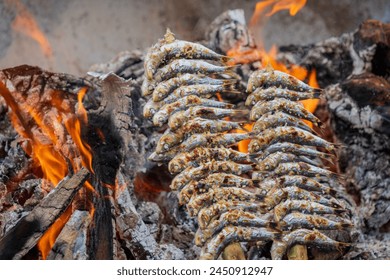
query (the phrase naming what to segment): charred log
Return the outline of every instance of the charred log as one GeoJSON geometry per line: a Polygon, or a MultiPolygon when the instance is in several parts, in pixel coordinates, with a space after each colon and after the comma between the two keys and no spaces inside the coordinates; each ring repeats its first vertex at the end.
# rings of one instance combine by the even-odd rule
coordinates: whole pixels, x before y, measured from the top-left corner
{"type": "Polygon", "coordinates": [[[20,259],[36,245],[39,239],[43,234],[67,208],[78,191],[89,176],[89,172],[85,169],[82,169],[70,178],[66,178],[48,195],[27,215],[20,220],[13,228],[9,230],[6,234],[0,241],[0,259],[20,259]]]}

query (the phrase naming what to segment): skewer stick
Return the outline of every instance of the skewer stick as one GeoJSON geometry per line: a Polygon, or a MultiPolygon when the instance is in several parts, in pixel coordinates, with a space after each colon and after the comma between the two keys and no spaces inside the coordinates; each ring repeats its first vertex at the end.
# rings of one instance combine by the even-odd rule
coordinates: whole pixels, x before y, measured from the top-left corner
{"type": "Polygon", "coordinates": [[[227,246],[224,250],[222,256],[223,259],[226,260],[246,260],[244,252],[239,242],[235,242],[237,243],[232,243],[227,246]]]}
{"type": "Polygon", "coordinates": [[[298,245],[300,244],[296,245],[295,245],[289,249],[288,254],[287,256],[289,260],[308,260],[307,249],[308,248],[304,245],[298,245]]]}

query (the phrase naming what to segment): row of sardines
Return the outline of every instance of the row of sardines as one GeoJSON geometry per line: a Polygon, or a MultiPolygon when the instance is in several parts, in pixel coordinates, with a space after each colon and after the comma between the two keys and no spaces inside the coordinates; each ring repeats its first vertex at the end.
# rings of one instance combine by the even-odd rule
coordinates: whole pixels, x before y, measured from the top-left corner
{"type": "Polygon", "coordinates": [[[201,247],[200,259],[218,259],[221,255],[226,259],[239,259],[248,258],[249,253],[254,248],[274,259],[285,259],[294,246],[303,246],[307,251],[308,258],[318,258],[328,252],[339,258],[351,244],[350,232],[353,227],[350,210],[346,203],[337,199],[337,193],[331,186],[332,181],[338,180],[337,175],[324,168],[323,161],[331,160],[335,153],[334,145],[324,140],[312,130],[307,121],[316,126],[321,126],[320,120],[296,101],[321,97],[321,90],[313,88],[285,73],[269,69],[254,71],[248,82],[247,93],[241,93],[235,88],[237,76],[232,67],[228,66],[229,58],[213,51],[200,44],[179,40],[168,30],[166,36],[150,49],[145,58],[145,77],[142,87],[142,93],[148,100],[144,108],[144,116],[152,121],[155,126],[166,128],[149,159],[156,162],[167,163],[170,172],[175,175],[171,185],[172,191],[178,192],[179,202],[186,207],[189,214],[197,217],[198,226],[194,242],[201,247]],[[247,94],[246,109],[235,109],[234,105],[217,98],[218,94],[225,93],[247,94]],[[250,139],[247,153],[237,151],[237,142],[250,139]],[[246,131],[240,118],[254,124],[252,131],[246,131]],[[237,129],[244,130],[244,133],[235,133],[237,129]]]}

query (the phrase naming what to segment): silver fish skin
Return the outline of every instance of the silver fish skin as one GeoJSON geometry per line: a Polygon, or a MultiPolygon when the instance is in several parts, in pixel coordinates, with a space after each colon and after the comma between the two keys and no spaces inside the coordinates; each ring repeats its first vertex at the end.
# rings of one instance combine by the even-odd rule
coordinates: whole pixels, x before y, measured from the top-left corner
{"type": "Polygon", "coordinates": [[[287,99],[293,101],[298,101],[310,99],[316,99],[320,97],[320,92],[303,92],[288,90],[281,88],[276,87],[264,88],[260,87],[255,89],[253,93],[250,94],[246,100],[245,105],[250,106],[256,105],[255,104],[260,101],[268,101],[273,100],[278,98],[282,98],[287,99]]]}
{"type": "Polygon", "coordinates": [[[270,190],[275,187],[279,186],[281,188],[294,186],[310,192],[325,194],[331,194],[333,197],[337,192],[331,188],[312,179],[308,177],[299,175],[284,175],[277,178],[272,178],[272,177],[262,180],[258,183],[263,189],[270,190]]]}
{"type": "Polygon", "coordinates": [[[301,81],[293,76],[283,72],[275,70],[263,69],[253,72],[248,81],[247,92],[251,93],[257,89],[257,88],[261,88],[278,87],[293,91],[304,92],[321,93],[322,89],[314,88],[301,81]]]}
{"type": "Polygon", "coordinates": [[[303,130],[313,133],[313,130],[305,123],[298,118],[286,113],[282,112],[267,112],[257,119],[252,129],[252,131],[261,133],[260,132],[266,129],[284,126],[295,126],[303,130]]]}
{"type": "Polygon", "coordinates": [[[195,85],[183,86],[175,90],[168,96],[161,101],[167,104],[173,103],[181,98],[186,96],[193,95],[205,98],[215,97],[217,93],[221,93],[230,92],[235,93],[239,92],[235,89],[234,84],[214,85],[207,85],[197,84],[195,85]]]}
{"type": "Polygon", "coordinates": [[[200,60],[182,59],[178,59],[172,61],[168,64],[163,67],[158,69],[158,70],[153,77],[153,80],[157,82],[161,82],[172,78],[181,74],[190,73],[195,73],[207,75],[214,74],[226,74],[231,76],[235,76],[232,70],[235,66],[219,66],[200,60]]]}
{"type": "Polygon", "coordinates": [[[230,131],[234,129],[241,129],[241,125],[238,123],[228,121],[216,120],[210,120],[199,118],[194,118],[185,123],[181,128],[173,132],[169,129],[161,136],[157,144],[155,151],[158,153],[163,153],[167,151],[173,147],[179,144],[192,135],[202,133],[217,133],[221,132],[230,131]]]}
{"type": "Polygon", "coordinates": [[[171,115],[179,111],[182,111],[194,106],[204,106],[220,108],[232,108],[234,105],[226,103],[208,99],[201,98],[197,96],[191,95],[182,98],[173,103],[164,105],[160,109],[153,117],[153,124],[160,127],[166,123],[171,115]]]}
{"type": "Polygon", "coordinates": [[[289,186],[281,188],[276,187],[269,191],[263,200],[265,208],[269,210],[273,209],[276,205],[280,204],[284,200],[288,199],[295,200],[304,200],[316,202],[327,206],[339,209],[344,209],[340,204],[335,198],[331,197],[327,197],[311,192],[299,187],[295,186],[289,186]]]}
{"type": "Polygon", "coordinates": [[[273,213],[274,211],[274,219],[277,223],[282,219],[288,214],[292,212],[300,212],[303,214],[328,214],[339,215],[347,211],[344,209],[338,209],[320,204],[315,202],[303,200],[290,200],[288,199],[283,202],[275,207],[273,213]]]}
{"type": "Polygon", "coordinates": [[[280,239],[280,234],[279,232],[264,228],[245,227],[231,226],[226,226],[220,233],[216,235],[202,248],[201,252],[200,259],[217,259],[221,253],[224,248],[229,244],[236,242],[243,242],[260,241],[264,240],[266,241],[270,241],[274,239],[280,239]]]}
{"type": "Polygon", "coordinates": [[[265,150],[269,146],[278,142],[288,142],[297,144],[302,145],[306,145],[310,146],[321,147],[325,149],[330,152],[334,152],[335,148],[333,144],[323,139],[297,127],[286,126],[282,127],[272,128],[262,131],[262,133],[258,135],[252,134],[254,133],[249,133],[252,140],[249,145],[248,148],[249,153],[256,153],[260,151],[265,150]]]}
{"type": "Polygon", "coordinates": [[[254,105],[252,109],[250,114],[250,118],[252,121],[256,121],[263,115],[269,112],[284,112],[290,115],[298,118],[307,120],[321,127],[322,123],[316,116],[314,116],[311,112],[304,108],[302,104],[282,98],[277,99],[268,101],[260,101],[254,105]]]}
{"type": "Polygon", "coordinates": [[[349,221],[343,221],[337,222],[318,215],[312,215],[295,212],[286,215],[278,224],[284,230],[288,229],[289,231],[301,228],[323,230],[340,230],[349,228],[353,226],[349,221]]]}
{"type": "Polygon", "coordinates": [[[211,147],[215,147],[224,146],[228,147],[237,143],[243,140],[249,139],[251,138],[250,134],[245,133],[241,134],[235,133],[205,133],[203,134],[196,134],[191,136],[184,141],[179,147],[182,151],[190,151],[197,147],[204,146],[211,147]]]}
{"type": "Polygon", "coordinates": [[[321,152],[311,147],[305,146],[298,144],[287,142],[278,142],[268,146],[266,149],[256,153],[250,154],[250,157],[254,160],[262,160],[271,154],[282,151],[282,152],[296,154],[294,155],[307,156],[313,158],[319,158],[331,161],[332,155],[330,154],[321,152]]]}
{"type": "Polygon", "coordinates": [[[231,85],[236,83],[237,81],[233,79],[217,79],[209,77],[204,75],[192,74],[185,74],[178,76],[162,82],[158,84],[155,88],[153,92],[153,101],[157,102],[162,100],[172,93],[175,90],[183,86],[196,85],[220,85],[218,86],[227,85],[231,85]]]}
{"type": "Polygon", "coordinates": [[[148,60],[145,60],[145,72],[148,79],[152,79],[157,70],[161,65],[161,64],[169,62],[173,59],[180,59],[184,58],[189,59],[200,59],[217,61],[223,63],[229,62],[230,58],[226,56],[217,53],[200,44],[181,40],[176,40],[171,43],[162,45],[159,49],[152,51],[149,55],[148,60]]]}
{"type": "Polygon", "coordinates": [[[215,220],[210,223],[206,229],[198,229],[195,235],[195,244],[198,246],[203,246],[206,242],[208,240],[223,229],[228,226],[254,227],[259,228],[267,228],[273,223],[268,220],[263,219],[251,213],[244,211],[240,209],[233,209],[221,215],[218,220],[215,220]]]}
{"type": "Polygon", "coordinates": [[[197,147],[192,150],[188,152],[182,153],[178,153],[169,163],[168,167],[169,171],[173,174],[179,173],[189,166],[199,166],[202,162],[209,161],[210,158],[220,161],[230,160],[231,161],[240,163],[247,162],[252,162],[248,154],[239,152],[235,150],[229,148],[221,147],[209,148],[211,147],[197,147]]]}
{"type": "Polygon", "coordinates": [[[256,166],[258,171],[263,171],[268,172],[276,169],[281,163],[300,162],[308,163],[309,164],[318,167],[323,165],[319,164],[305,157],[288,153],[281,152],[277,152],[275,153],[269,155],[269,156],[262,160],[257,162],[256,166]]]}
{"type": "Polygon", "coordinates": [[[184,111],[180,111],[173,114],[169,117],[168,122],[169,127],[172,131],[176,130],[185,124],[189,119],[196,117],[201,117],[207,119],[215,120],[220,119],[225,117],[240,116],[245,116],[250,112],[246,110],[242,110],[226,109],[213,107],[203,106],[195,106],[191,107],[184,111]]]}
{"type": "Polygon", "coordinates": [[[255,212],[261,209],[260,202],[251,202],[231,200],[220,200],[215,203],[209,206],[203,208],[199,211],[198,216],[199,229],[205,229],[214,218],[219,216],[222,214],[231,210],[238,209],[245,211],[255,212]]]}

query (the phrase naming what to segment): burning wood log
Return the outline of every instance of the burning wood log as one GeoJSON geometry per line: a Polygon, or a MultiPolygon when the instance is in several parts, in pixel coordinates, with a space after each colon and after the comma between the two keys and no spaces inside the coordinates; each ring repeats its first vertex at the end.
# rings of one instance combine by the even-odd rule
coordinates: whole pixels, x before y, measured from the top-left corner
{"type": "Polygon", "coordinates": [[[0,241],[0,259],[20,259],[32,249],[46,230],[55,222],[71,203],[77,192],[88,178],[89,174],[88,170],[83,168],[77,173],[69,178],[64,178],[55,189],[40,202],[28,215],[24,217],[11,229],[10,229],[0,241]]]}
{"type": "Polygon", "coordinates": [[[57,238],[55,242],[47,259],[52,260],[56,259],[59,260],[84,260],[88,259],[87,248],[86,249],[87,241],[88,228],[91,221],[91,216],[89,212],[85,211],[75,210],[70,218],[57,238]]]}

